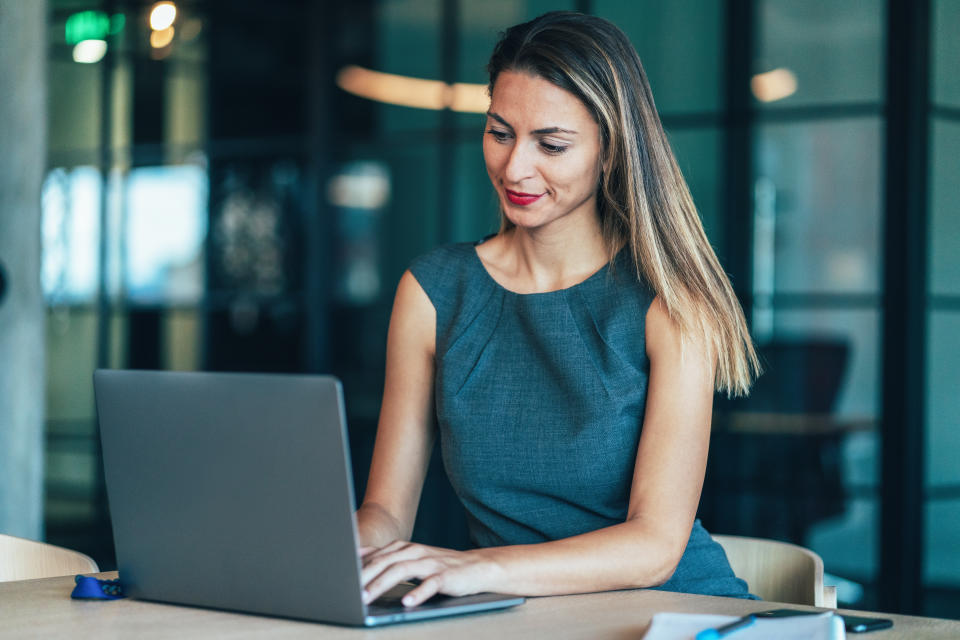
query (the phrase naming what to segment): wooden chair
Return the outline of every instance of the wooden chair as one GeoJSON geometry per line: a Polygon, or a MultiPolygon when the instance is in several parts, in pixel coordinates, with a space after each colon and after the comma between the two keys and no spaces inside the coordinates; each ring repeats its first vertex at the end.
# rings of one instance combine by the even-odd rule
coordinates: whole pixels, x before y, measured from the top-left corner
{"type": "Polygon", "coordinates": [[[84,573],[99,573],[99,568],[94,560],[82,553],[64,548],[4,534],[0,534],[0,582],[42,578],[84,573]]]}
{"type": "Polygon", "coordinates": [[[823,585],[824,573],[823,562],[819,555],[801,546],[772,540],[737,536],[713,535],[714,539],[723,547],[734,573],[748,583],[751,592],[764,600],[821,607],[836,608],[836,587],[823,585]]]}

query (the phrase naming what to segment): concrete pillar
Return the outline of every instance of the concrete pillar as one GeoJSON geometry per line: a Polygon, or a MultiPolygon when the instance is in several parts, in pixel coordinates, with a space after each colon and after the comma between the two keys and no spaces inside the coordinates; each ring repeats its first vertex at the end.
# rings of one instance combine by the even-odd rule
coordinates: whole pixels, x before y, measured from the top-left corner
{"type": "Polygon", "coordinates": [[[40,193],[46,158],[46,35],[47,0],[0,0],[0,260],[6,281],[0,307],[0,532],[35,539],[42,538],[44,431],[45,363],[44,314],[40,283],[40,193]]]}

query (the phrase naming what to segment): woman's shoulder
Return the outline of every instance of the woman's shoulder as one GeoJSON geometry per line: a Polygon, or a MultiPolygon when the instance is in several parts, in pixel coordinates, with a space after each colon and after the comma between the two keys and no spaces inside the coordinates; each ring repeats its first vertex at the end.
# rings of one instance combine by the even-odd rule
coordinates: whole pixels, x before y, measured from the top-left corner
{"type": "Polygon", "coordinates": [[[594,278],[587,282],[592,286],[587,287],[585,292],[596,304],[609,304],[612,308],[623,309],[629,315],[641,312],[645,313],[656,294],[641,271],[637,269],[628,248],[621,248],[605,267],[602,277],[594,278]]]}
{"type": "Polygon", "coordinates": [[[479,315],[492,312],[487,303],[496,290],[485,276],[473,242],[463,242],[443,245],[423,254],[411,262],[409,271],[426,294],[435,311],[436,323],[436,348],[438,353],[443,353],[451,340],[469,328],[479,315]]]}
{"type": "Polygon", "coordinates": [[[450,284],[467,275],[474,250],[473,243],[466,242],[441,245],[415,258],[409,265],[409,270],[425,290],[430,293],[429,289],[446,284],[450,284]]]}
{"type": "Polygon", "coordinates": [[[483,285],[482,275],[477,268],[479,262],[473,242],[459,242],[439,246],[415,258],[409,265],[409,271],[421,286],[436,308],[447,307],[455,303],[455,299],[460,297],[463,292],[475,290],[483,285]]]}

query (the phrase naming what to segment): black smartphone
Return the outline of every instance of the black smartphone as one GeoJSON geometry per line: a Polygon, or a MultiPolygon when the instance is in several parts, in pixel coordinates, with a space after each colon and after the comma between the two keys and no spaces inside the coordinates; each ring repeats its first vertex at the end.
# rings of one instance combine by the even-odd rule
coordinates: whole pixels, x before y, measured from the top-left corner
{"type": "Polygon", "coordinates": [[[879,618],[872,618],[840,614],[844,621],[846,632],[857,633],[867,632],[882,629],[893,627],[893,621],[889,619],[879,618]]]}
{"type": "MultiPolygon", "coordinates": [[[[861,633],[893,627],[893,623],[891,619],[862,617],[843,614],[839,614],[844,621],[845,631],[852,633],[861,633]]],[[[787,609],[778,609],[754,613],[759,618],[773,618],[820,614],[823,611],[814,611],[787,609]]]]}

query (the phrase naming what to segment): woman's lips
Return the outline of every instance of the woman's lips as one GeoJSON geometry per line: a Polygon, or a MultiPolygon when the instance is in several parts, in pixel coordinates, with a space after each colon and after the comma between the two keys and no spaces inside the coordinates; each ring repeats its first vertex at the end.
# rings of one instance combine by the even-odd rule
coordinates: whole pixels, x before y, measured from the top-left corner
{"type": "Polygon", "coordinates": [[[531,204],[536,201],[544,195],[544,193],[538,194],[530,194],[512,191],[507,188],[506,194],[511,203],[523,206],[531,204]]]}

